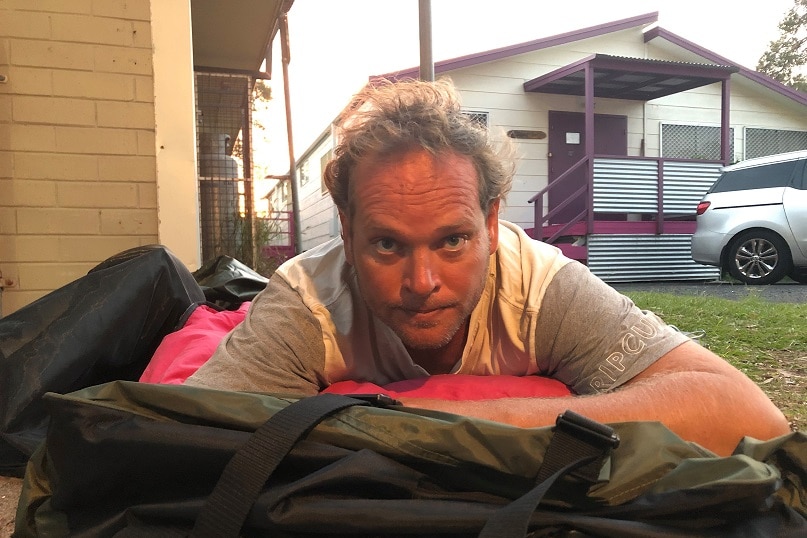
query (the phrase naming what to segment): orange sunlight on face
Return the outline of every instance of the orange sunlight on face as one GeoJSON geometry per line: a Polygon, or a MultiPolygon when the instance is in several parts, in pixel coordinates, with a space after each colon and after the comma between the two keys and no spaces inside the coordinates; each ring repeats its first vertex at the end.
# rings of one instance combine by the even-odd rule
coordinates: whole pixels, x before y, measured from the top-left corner
{"type": "Polygon", "coordinates": [[[496,249],[498,237],[498,200],[486,215],[480,207],[476,171],[470,158],[453,153],[433,155],[420,148],[384,158],[370,159],[357,165],[352,178],[351,200],[354,213],[352,219],[340,214],[347,260],[355,268],[361,292],[369,309],[396,333],[410,350],[438,350],[450,345],[461,352],[468,320],[483,291],[488,271],[489,257],[496,249]]]}

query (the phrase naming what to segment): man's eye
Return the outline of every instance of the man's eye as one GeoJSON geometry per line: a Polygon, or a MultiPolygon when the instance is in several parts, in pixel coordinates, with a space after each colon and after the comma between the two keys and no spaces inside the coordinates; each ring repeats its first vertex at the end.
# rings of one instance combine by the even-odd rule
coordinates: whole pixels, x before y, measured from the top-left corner
{"type": "Polygon", "coordinates": [[[449,250],[454,251],[460,250],[466,243],[468,241],[465,237],[458,235],[454,235],[447,237],[444,241],[444,247],[449,250]]]}
{"type": "Polygon", "coordinates": [[[375,246],[378,251],[383,253],[387,253],[394,252],[396,249],[397,245],[395,241],[389,238],[384,238],[375,242],[375,246]]]}

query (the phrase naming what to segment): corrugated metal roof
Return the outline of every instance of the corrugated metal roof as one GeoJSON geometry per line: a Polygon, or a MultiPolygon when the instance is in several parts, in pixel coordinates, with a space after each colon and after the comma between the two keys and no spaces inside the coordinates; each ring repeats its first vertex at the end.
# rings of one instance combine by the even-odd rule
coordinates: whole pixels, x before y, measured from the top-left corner
{"type": "Polygon", "coordinates": [[[524,91],[531,92],[584,96],[586,92],[586,70],[590,68],[593,72],[593,89],[595,97],[600,97],[646,101],[726,80],[739,69],[735,66],[691,63],[687,62],[626,57],[601,54],[595,54],[588,57],[548,73],[524,83],[524,91]]]}

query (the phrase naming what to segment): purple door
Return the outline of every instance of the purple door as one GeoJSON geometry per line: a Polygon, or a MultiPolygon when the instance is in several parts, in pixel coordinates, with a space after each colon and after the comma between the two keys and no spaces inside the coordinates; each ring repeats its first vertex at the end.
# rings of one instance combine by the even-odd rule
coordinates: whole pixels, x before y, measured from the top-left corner
{"type": "MultiPolygon", "coordinates": [[[[573,112],[549,111],[548,164],[548,180],[550,184],[573,165],[585,156],[585,114],[573,112]]],[[[594,154],[602,155],[627,156],[627,116],[594,114],[594,154]]],[[[577,189],[586,184],[587,165],[583,165],[560,184],[550,190],[548,194],[548,206],[550,211],[569,198],[577,189]]],[[[563,209],[549,220],[549,224],[564,224],[569,222],[586,208],[586,196],[581,196],[563,209]]]]}

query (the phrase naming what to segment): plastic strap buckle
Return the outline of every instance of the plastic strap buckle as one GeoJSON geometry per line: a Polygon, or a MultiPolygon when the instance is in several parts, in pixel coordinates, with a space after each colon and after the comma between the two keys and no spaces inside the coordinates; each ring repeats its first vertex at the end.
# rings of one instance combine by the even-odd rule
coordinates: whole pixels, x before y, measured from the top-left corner
{"type": "Polygon", "coordinates": [[[591,484],[598,480],[603,465],[612,450],[618,447],[620,441],[618,436],[612,428],[569,410],[567,410],[556,418],[556,425],[553,429],[553,434],[544,456],[544,460],[538,473],[537,480],[541,482],[559,470],[576,461],[581,462],[580,466],[571,471],[569,475],[591,484]]]}

